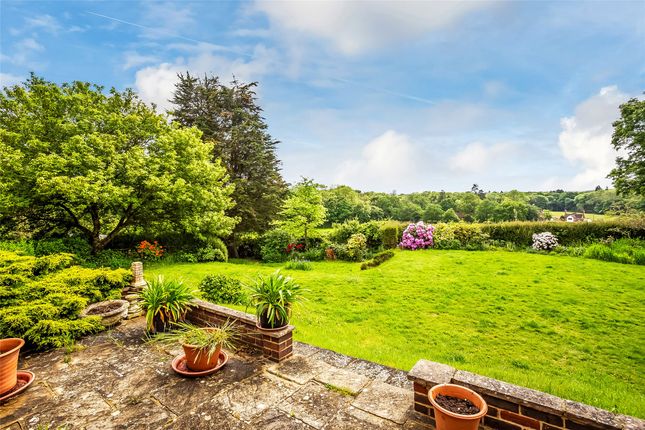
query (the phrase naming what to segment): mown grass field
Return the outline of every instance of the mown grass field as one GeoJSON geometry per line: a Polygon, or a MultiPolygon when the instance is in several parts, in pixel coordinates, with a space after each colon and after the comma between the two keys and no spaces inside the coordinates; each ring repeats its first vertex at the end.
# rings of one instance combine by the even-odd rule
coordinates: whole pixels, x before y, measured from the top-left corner
{"type": "MultiPolygon", "coordinates": [[[[313,263],[313,271],[285,271],[308,289],[307,302],[295,310],[293,322],[297,328],[295,339],[353,356],[408,370],[421,358],[450,364],[456,367],[626,414],[645,417],[645,267],[618,264],[572,257],[503,252],[431,251],[398,251],[393,259],[374,269],[361,271],[357,263],[333,262],[313,263]]],[[[249,280],[258,273],[270,273],[283,265],[242,261],[229,263],[180,264],[150,266],[146,273],[148,278],[159,274],[184,280],[195,287],[206,274],[221,273],[249,280]]]]}
{"type": "MultiPolygon", "coordinates": [[[[599,221],[605,220],[607,221],[612,219],[616,217],[603,214],[600,214],[586,213],[585,216],[588,219],[599,221]]],[[[558,219],[562,216],[563,216],[565,212],[561,211],[551,211],[552,217],[556,219],[558,219]]],[[[570,213],[572,212],[567,212],[570,213]]]]}

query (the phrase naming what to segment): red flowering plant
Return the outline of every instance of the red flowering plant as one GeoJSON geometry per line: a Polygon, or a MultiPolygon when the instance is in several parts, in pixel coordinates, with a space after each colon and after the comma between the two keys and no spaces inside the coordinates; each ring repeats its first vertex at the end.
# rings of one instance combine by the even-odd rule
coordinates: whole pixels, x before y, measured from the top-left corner
{"type": "Polygon", "coordinates": [[[289,243],[285,249],[285,253],[291,258],[297,258],[297,255],[305,250],[305,245],[301,243],[289,243]]]}
{"type": "Polygon", "coordinates": [[[140,258],[144,260],[158,260],[162,258],[165,252],[163,246],[159,245],[158,241],[150,242],[143,240],[137,246],[136,251],[140,258]]]}

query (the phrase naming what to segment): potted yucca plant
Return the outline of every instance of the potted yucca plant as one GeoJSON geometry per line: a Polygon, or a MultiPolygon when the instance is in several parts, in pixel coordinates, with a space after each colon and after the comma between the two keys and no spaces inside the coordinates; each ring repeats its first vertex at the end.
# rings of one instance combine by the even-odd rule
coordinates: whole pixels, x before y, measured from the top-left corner
{"type": "Polygon", "coordinates": [[[171,331],[159,334],[153,338],[153,342],[158,342],[166,344],[177,343],[181,344],[185,354],[186,360],[186,367],[193,372],[204,372],[215,368],[218,364],[221,354],[222,348],[232,349],[234,340],[237,336],[237,332],[232,321],[228,321],[219,327],[214,326],[200,327],[190,324],[181,322],[173,324],[173,330],[171,331]]]}
{"type": "Polygon", "coordinates": [[[195,297],[192,290],[181,281],[177,280],[165,280],[163,276],[159,276],[147,285],[140,294],[142,308],[146,311],[147,330],[153,333],[166,332],[172,324],[181,321],[191,306],[191,302],[195,297]]]}
{"type": "Polygon", "coordinates": [[[268,276],[259,275],[253,284],[247,285],[250,291],[249,296],[249,304],[255,307],[258,328],[268,330],[278,330],[284,328],[289,323],[292,305],[302,301],[302,288],[290,277],[284,276],[277,271],[268,276]]]}

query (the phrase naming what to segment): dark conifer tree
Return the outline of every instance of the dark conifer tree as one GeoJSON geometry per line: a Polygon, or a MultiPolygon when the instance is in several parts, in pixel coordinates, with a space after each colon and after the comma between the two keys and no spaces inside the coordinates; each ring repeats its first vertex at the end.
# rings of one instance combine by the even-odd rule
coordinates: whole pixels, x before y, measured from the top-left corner
{"type": "Polygon", "coordinates": [[[232,197],[236,204],[228,211],[227,215],[239,218],[239,222],[229,240],[228,244],[233,256],[237,256],[238,248],[241,234],[249,232],[261,233],[269,228],[281,206],[287,187],[280,173],[280,163],[276,154],[276,147],[279,142],[272,138],[268,132],[266,123],[262,115],[262,109],[258,106],[255,92],[256,82],[242,83],[234,79],[229,85],[222,84],[217,76],[194,77],[188,73],[180,74],[172,102],[176,108],[170,112],[175,120],[185,126],[195,126],[203,132],[203,139],[215,142],[213,159],[221,159],[228,172],[230,182],[236,186],[232,197]]]}

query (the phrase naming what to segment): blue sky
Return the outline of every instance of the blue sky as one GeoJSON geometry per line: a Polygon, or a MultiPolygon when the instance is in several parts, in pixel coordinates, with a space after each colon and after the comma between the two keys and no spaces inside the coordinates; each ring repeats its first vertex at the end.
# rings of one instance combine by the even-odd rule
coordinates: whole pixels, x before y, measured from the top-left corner
{"type": "Polygon", "coordinates": [[[32,71],[54,82],[85,80],[120,89],[132,86],[146,102],[154,102],[162,112],[167,107],[177,72],[213,73],[227,80],[231,77],[259,82],[258,96],[273,136],[282,142],[278,148],[285,178],[292,182],[305,175],[327,185],[344,183],[366,191],[468,190],[474,182],[487,190],[581,190],[612,184],[605,178],[617,156],[609,144],[618,105],[630,97],[641,97],[645,86],[645,2],[504,2],[488,1],[454,2],[291,2],[19,1],[1,1],[0,78],[4,86],[18,82],[32,71]]]}

